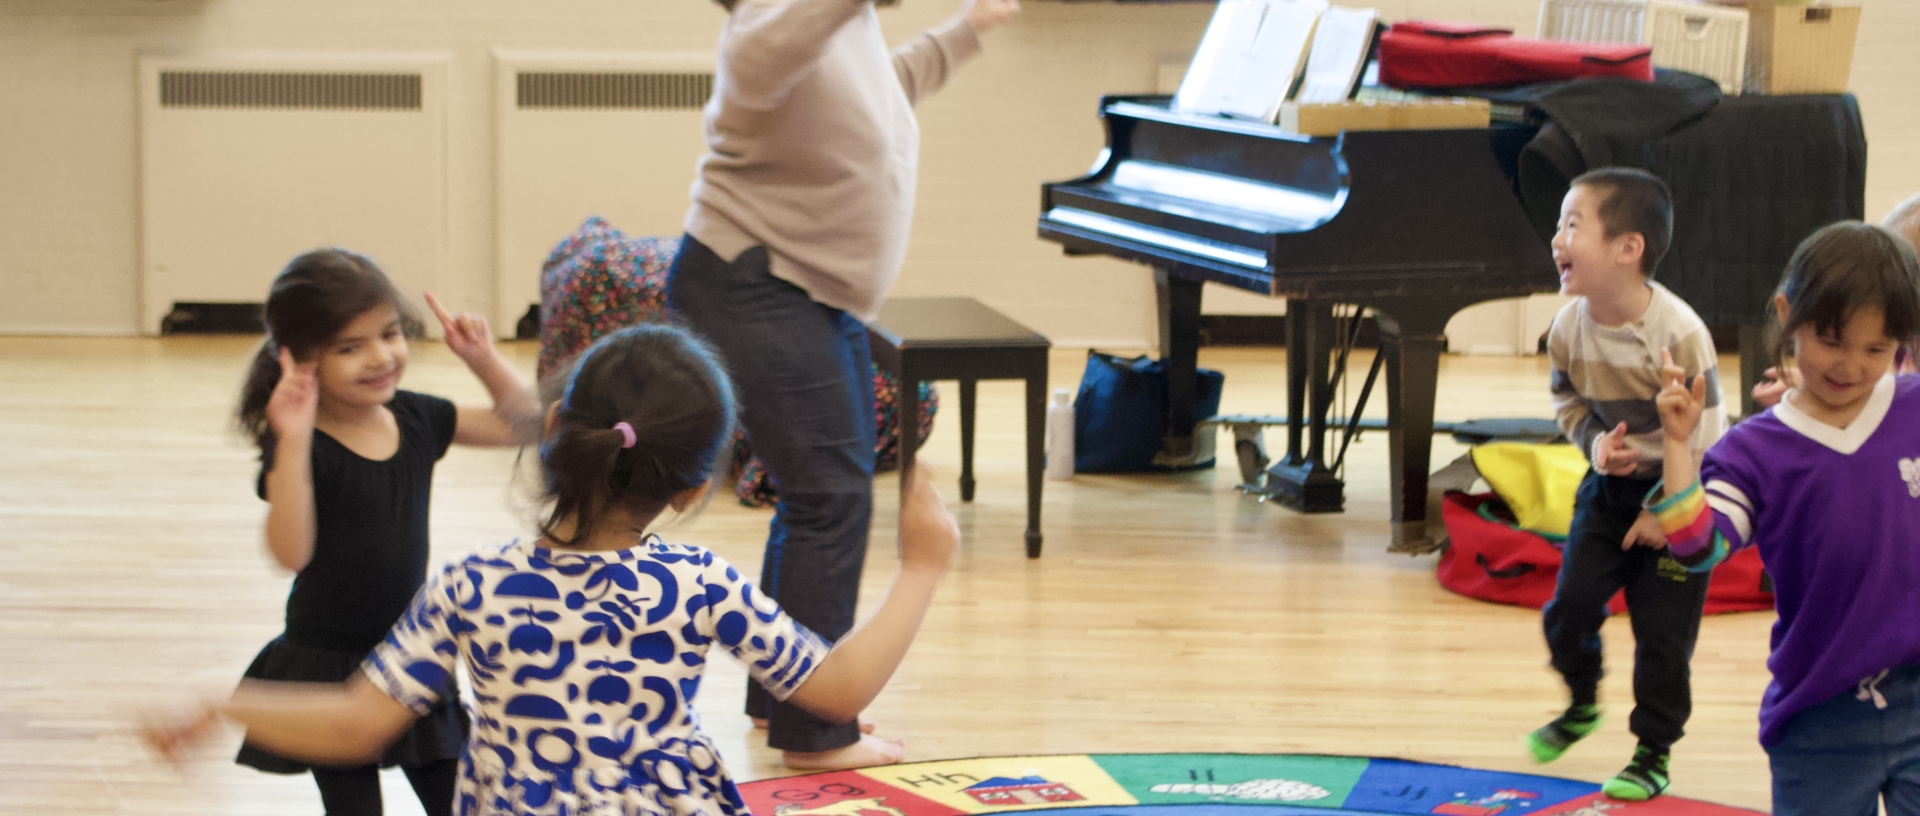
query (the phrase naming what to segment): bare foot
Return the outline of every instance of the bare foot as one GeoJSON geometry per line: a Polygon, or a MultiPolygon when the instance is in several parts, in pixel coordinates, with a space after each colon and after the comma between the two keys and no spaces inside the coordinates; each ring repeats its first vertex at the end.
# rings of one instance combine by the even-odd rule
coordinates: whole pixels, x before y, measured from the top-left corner
{"type": "MultiPolygon", "coordinates": [[[[859,729],[862,734],[874,734],[877,726],[873,723],[863,719],[859,721],[859,729]]],[[[764,730],[768,728],[769,722],[766,718],[750,717],[750,720],[754,729],[764,730]]]]}
{"type": "Polygon", "coordinates": [[[894,764],[902,761],[905,756],[904,741],[900,739],[884,739],[866,733],[859,741],[840,749],[818,752],[783,751],[783,763],[788,768],[796,770],[844,770],[894,764]]]}

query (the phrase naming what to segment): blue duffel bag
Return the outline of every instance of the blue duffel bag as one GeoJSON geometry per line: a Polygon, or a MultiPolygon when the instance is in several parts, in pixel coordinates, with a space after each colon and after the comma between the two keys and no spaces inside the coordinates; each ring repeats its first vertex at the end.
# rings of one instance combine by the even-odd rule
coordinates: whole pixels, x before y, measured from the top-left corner
{"type": "MultiPolygon", "coordinates": [[[[1166,434],[1167,375],[1161,363],[1146,356],[1129,359],[1091,351],[1074,406],[1075,418],[1075,472],[1089,473],[1161,472],[1213,467],[1213,458],[1182,467],[1159,466],[1153,462],[1166,434]]],[[[1216,371],[1200,369],[1194,414],[1195,422],[1217,415],[1225,376],[1216,371]]]]}

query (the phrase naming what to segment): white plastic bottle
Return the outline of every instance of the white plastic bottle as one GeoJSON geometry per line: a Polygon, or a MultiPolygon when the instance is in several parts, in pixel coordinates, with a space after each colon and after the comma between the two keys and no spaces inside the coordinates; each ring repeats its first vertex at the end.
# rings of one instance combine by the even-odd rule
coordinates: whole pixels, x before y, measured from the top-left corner
{"type": "Polygon", "coordinates": [[[1052,404],[1049,409],[1047,419],[1048,438],[1047,445],[1047,463],[1046,470],[1048,478],[1055,480],[1067,480],[1073,478],[1075,451],[1074,447],[1075,417],[1068,389],[1061,388],[1054,391],[1052,404]]]}

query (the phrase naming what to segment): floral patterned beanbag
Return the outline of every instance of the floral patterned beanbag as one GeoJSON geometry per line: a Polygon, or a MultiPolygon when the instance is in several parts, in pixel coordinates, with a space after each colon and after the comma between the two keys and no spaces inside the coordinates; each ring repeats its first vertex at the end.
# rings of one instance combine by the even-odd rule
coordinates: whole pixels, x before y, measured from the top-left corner
{"type": "MultiPolygon", "coordinates": [[[[666,278],[681,242],[679,238],[629,237],[599,217],[591,217],[553,249],[541,269],[539,378],[545,381],[598,338],[629,325],[667,322],[666,278]]],[[[898,467],[898,384],[892,373],[873,368],[877,426],[876,473],[898,467]]],[[[737,498],[746,506],[771,507],[778,495],[763,465],[752,454],[743,432],[736,431],[731,474],[737,498]]],[[[918,439],[928,438],[939,396],[930,383],[919,383],[918,439]]]]}

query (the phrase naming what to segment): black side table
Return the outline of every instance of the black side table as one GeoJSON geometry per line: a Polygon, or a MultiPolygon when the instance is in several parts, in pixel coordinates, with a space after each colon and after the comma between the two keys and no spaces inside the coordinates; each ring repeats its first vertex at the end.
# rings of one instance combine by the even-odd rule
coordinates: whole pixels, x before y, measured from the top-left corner
{"type": "Polygon", "coordinates": [[[902,477],[911,469],[917,446],[918,382],[957,379],[960,384],[960,414],[962,457],[960,488],[962,501],[972,501],[975,486],[972,468],[974,443],[976,382],[983,379],[1022,379],[1026,381],[1028,520],[1025,536],[1027,556],[1038,558],[1043,541],[1039,527],[1044,459],[1049,340],[972,298],[915,298],[887,300],[869,333],[874,363],[894,373],[900,384],[899,445],[902,477]]]}

